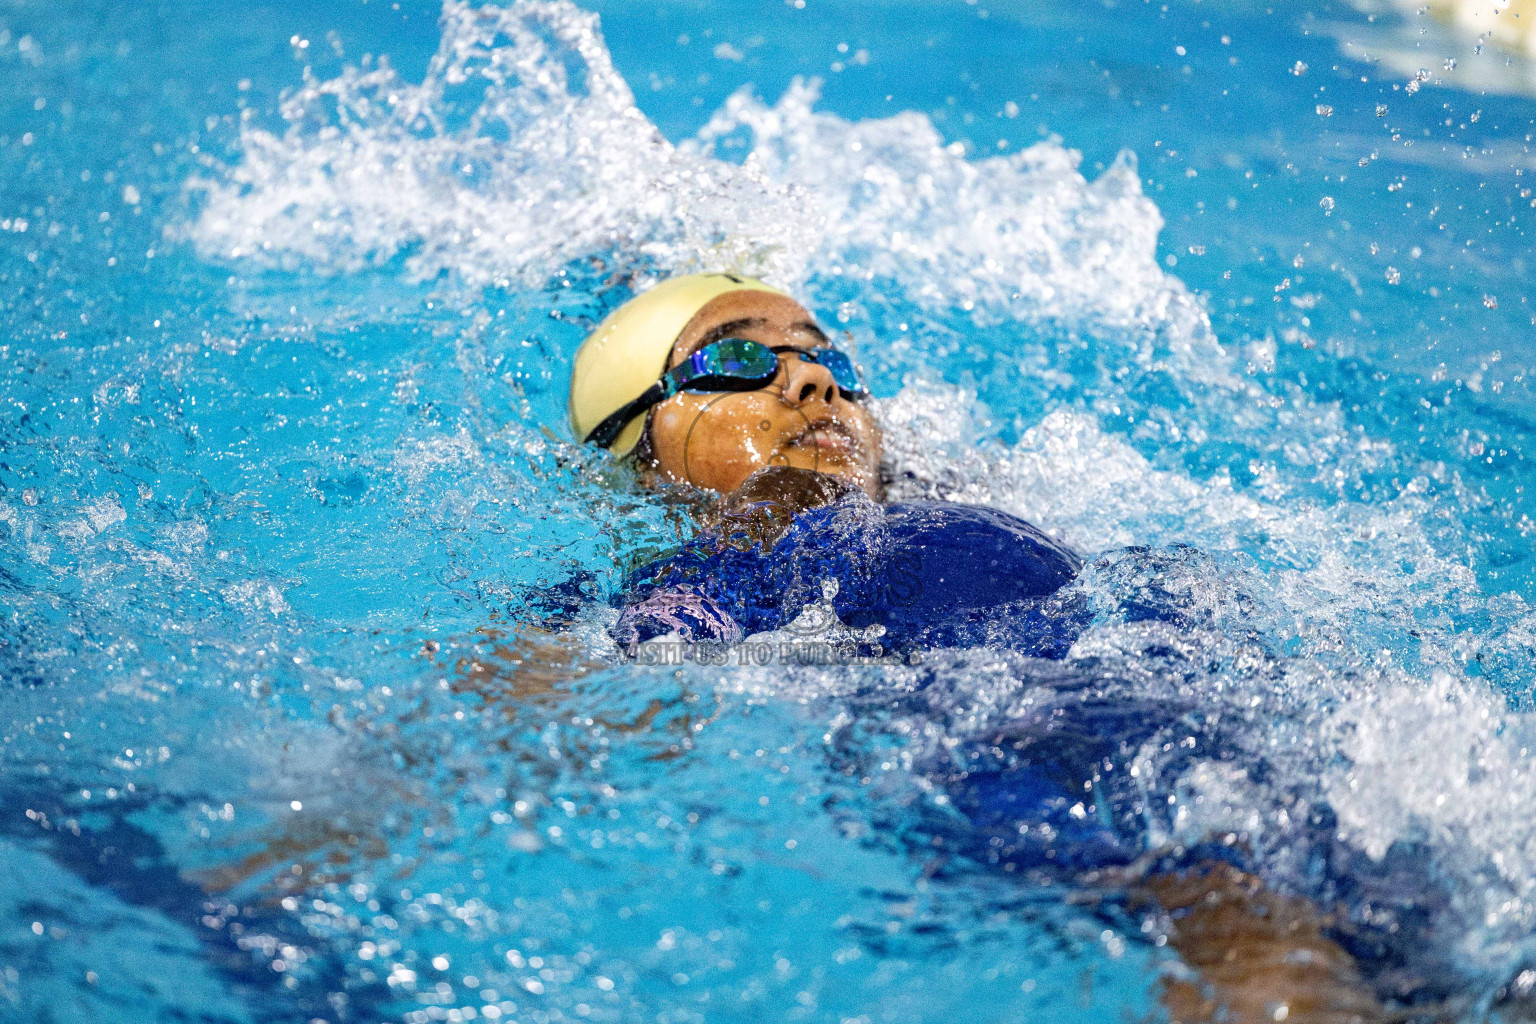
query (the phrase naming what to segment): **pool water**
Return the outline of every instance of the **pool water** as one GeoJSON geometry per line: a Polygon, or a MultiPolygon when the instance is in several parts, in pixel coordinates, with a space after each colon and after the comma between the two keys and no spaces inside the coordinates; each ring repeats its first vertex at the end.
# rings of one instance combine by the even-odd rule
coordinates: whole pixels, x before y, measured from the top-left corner
{"type": "Polygon", "coordinates": [[[1411,851],[1437,878],[1433,959],[1449,971],[1452,1012],[1472,1020],[1531,991],[1536,974],[1536,678],[1531,473],[1536,108],[1529,64],[1408,6],[1226,2],[566,2],[114,5],[0,0],[0,858],[0,1017],[22,1021],[739,1021],[1120,1020],[1158,1014],[1159,980],[1177,968],[1153,928],[1006,874],[941,842],[954,814],[934,776],[949,752],[1018,718],[1039,694],[1040,667],[985,651],[940,652],[929,665],[642,665],[619,660],[605,631],[623,571],[690,534],[689,505],[652,496],[569,439],[563,396],[572,352],[592,323],[635,290],[677,271],[729,267],[789,286],[857,348],[875,391],[897,495],[986,503],[1025,517],[1099,562],[1080,584],[1097,617],[1068,662],[1136,693],[1186,701],[1224,723],[1226,754],[1207,750],[1199,722],[1161,732],[1134,750],[1149,846],[1231,836],[1282,890],[1308,888],[1304,818],[1327,807],[1333,841],[1374,863],[1411,851]],[[1134,622],[1127,609],[1150,586],[1190,609],[1178,627],[1134,622]],[[589,595],[563,633],[534,633],[562,584],[589,595]],[[1148,546],[1162,575],[1125,579],[1114,552],[1148,546]]]}

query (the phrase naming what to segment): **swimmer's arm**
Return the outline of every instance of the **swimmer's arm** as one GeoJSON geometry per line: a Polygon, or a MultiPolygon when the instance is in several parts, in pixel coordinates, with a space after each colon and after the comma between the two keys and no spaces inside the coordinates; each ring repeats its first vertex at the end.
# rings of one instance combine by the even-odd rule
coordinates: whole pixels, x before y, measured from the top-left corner
{"type": "Polygon", "coordinates": [[[604,664],[587,653],[585,644],[569,632],[527,622],[511,628],[482,627],[470,635],[449,640],[446,644],[428,640],[420,652],[446,670],[453,691],[481,694],[488,703],[546,697],[567,690],[571,683],[604,664]]]}
{"type": "Polygon", "coordinates": [[[1397,1018],[1379,1003],[1351,956],[1324,933],[1330,918],[1312,902],[1268,891],[1256,877],[1225,864],[1208,864],[1184,873],[1149,876],[1137,885],[1136,895],[1156,905],[1171,918],[1169,942],[1196,977],[1166,981],[1161,999],[1173,1021],[1190,1024],[1218,1021],[1285,1021],[1289,1024],[1376,1024],[1397,1018]]]}
{"type": "MultiPolygon", "coordinates": [[[[367,784],[353,782],[355,811],[339,824],[328,811],[302,810],[224,839],[216,848],[222,851],[246,850],[238,858],[188,875],[212,894],[242,890],[266,876],[275,876],[266,883],[280,890],[298,880],[347,883],[354,861],[373,862],[390,855],[390,842],[381,824],[393,816],[426,820],[445,828],[449,822],[436,820],[443,810],[424,801],[408,775],[395,774],[393,766],[374,762],[375,771],[363,771],[358,760],[358,774],[367,784]]],[[[511,718],[527,705],[558,704],[574,682],[602,664],[586,654],[584,645],[568,632],[525,623],[509,630],[490,626],[444,642],[429,639],[419,648],[419,656],[430,661],[455,693],[478,695],[483,710],[492,710],[511,718]]],[[[352,727],[375,738],[396,735],[395,723],[387,721],[376,732],[359,722],[352,727]]],[[[410,769],[416,755],[404,745],[386,744],[410,769]]],[[[363,752],[376,758],[381,750],[372,748],[363,752]]]]}

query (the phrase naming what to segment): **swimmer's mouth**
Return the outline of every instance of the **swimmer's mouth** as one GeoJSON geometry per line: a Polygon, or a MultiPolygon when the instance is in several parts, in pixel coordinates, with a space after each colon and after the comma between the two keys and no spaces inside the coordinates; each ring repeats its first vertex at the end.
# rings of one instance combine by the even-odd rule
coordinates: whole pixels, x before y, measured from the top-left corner
{"type": "Polygon", "coordinates": [[[784,443],[784,447],[798,447],[812,449],[820,453],[849,455],[862,450],[862,441],[852,429],[837,420],[828,418],[809,423],[784,443]]]}

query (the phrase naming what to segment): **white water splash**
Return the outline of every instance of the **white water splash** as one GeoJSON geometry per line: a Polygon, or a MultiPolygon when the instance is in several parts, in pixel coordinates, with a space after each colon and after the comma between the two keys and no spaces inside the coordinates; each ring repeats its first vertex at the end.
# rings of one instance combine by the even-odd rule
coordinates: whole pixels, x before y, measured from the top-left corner
{"type": "Polygon", "coordinates": [[[210,258],[346,273],[404,256],[408,275],[424,281],[448,273],[473,286],[497,282],[540,283],[569,261],[590,257],[610,258],[621,268],[655,264],[665,269],[729,265],[786,281],[799,277],[805,256],[806,205],[790,190],[767,182],[755,168],[699,160],[672,147],[640,112],[601,41],[596,16],[567,3],[521,0],[502,9],[449,1],[442,11],[442,43],[420,85],[404,81],[385,61],[323,82],[310,77],[280,107],[288,126],[281,136],[247,124],[241,133],[242,162],[225,173],[188,183],[203,205],[195,223],[178,227],[210,258]]]}
{"type": "Polygon", "coordinates": [[[1529,808],[1536,802],[1536,773],[1529,755],[1536,746],[1536,726],[1528,716],[1511,714],[1496,697],[1440,671],[1428,685],[1397,677],[1377,692],[1360,695],[1327,723],[1330,736],[1351,766],[1324,776],[1324,793],[1339,818],[1341,835],[1380,859],[1397,840],[1415,837],[1438,849],[1459,851],[1457,868],[1468,882],[1453,891],[1462,918],[1479,926],[1463,940],[1464,953],[1493,968],[1529,954],[1530,936],[1536,925],[1536,836],[1530,828],[1529,808]]]}
{"type": "Polygon", "coordinates": [[[344,273],[402,258],[413,279],[451,276],[474,287],[500,281],[537,286],[583,258],[646,280],[696,269],[725,269],[761,275],[792,288],[812,277],[877,281],[926,309],[964,308],[983,321],[1055,322],[1135,338],[1131,362],[1144,367],[1169,356],[1192,378],[1241,388],[1193,296],[1154,261],[1161,216],[1142,191],[1129,153],[1092,184],[1077,171],[1078,155],[1049,141],[1012,155],[970,161],[944,142],[925,115],[913,113],[854,123],[813,109],[817,88],[798,81],[772,108],[740,90],[694,139],[673,147],[643,115],[603,46],[595,17],[562,0],[521,0],[502,9],[449,1],[442,12],[442,42],[420,85],[406,82],[385,62],[319,82],[311,76],[282,104],[283,134],[245,124],[238,165],[188,183],[201,208],[194,222],[177,226],[209,259],[344,273]],[[749,154],[740,166],[716,157],[721,141],[743,130],[753,136],[749,154]]]}
{"type": "Polygon", "coordinates": [[[1055,323],[1134,339],[1140,344],[1129,359],[1143,369],[1159,358],[1172,358],[1181,372],[1203,381],[1240,389],[1198,303],[1177,279],[1162,273],[1155,260],[1156,238],[1164,223],[1154,204],[1141,191],[1134,155],[1125,151],[1099,179],[1089,183],[1078,171],[1078,154],[1048,141],[1014,154],[971,161],[956,146],[946,146],[927,116],[913,112],[855,123],[813,110],[817,89],[798,82],[771,108],[744,89],[737,92],[686,149],[709,154],[742,129],[752,136],[749,164],[760,166],[772,181],[786,183],[817,198],[825,228],[810,269],[823,278],[846,276],[926,310],[966,309],[980,322],[1055,323]]]}
{"type": "MultiPolygon", "coordinates": [[[[1224,472],[1201,481],[1181,472],[1155,467],[1122,437],[1105,432],[1093,416],[1065,409],[1051,412],[1010,447],[987,438],[973,416],[974,398],[959,388],[910,387],[882,407],[892,497],[933,498],[996,506],[1027,519],[1089,554],[1127,545],[1189,544],[1207,551],[1245,555],[1256,561],[1278,614],[1266,625],[1275,635],[1294,638],[1313,651],[1353,650],[1368,660],[1388,637],[1400,643],[1450,600],[1480,600],[1475,576],[1465,564],[1441,552],[1423,526],[1432,509],[1421,496],[1423,481],[1410,484],[1396,500],[1375,504],[1323,504],[1298,498],[1277,482],[1239,490],[1224,472]]],[[[1449,631],[1424,636],[1419,658],[1448,669],[1467,657],[1465,645],[1449,631]]]]}

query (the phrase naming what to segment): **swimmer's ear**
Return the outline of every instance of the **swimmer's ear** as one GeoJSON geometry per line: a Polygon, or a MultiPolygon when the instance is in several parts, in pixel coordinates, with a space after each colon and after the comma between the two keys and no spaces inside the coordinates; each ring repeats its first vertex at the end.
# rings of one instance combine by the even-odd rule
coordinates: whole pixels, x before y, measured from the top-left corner
{"type": "Polygon", "coordinates": [[[647,414],[641,434],[634,448],[628,457],[632,462],[641,487],[652,490],[657,489],[664,481],[660,468],[660,463],[655,451],[651,432],[653,409],[647,414]]]}
{"type": "Polygon", "coordinates": [[[658,465],[654,460],[637,461],[633,464],[638,482],[642,488],[649,490],[657,490],[666,483],[658,465]]]}

